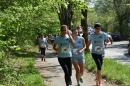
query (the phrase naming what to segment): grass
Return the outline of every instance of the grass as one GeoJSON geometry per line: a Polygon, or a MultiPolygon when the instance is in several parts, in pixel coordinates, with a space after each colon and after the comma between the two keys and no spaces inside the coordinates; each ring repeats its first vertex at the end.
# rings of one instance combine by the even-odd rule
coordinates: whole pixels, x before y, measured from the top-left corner
{"type": "Polygon", "coordinates": [[[0,80],[0,86],[3,86],[1,85],[6,86],[45,86],[43,78],[41,77],[38,71],[34,66],[35,62],[35,52],[33,52],[37,50],[33,48],[33,50],[28,51],[24,50],[20,50],[16,52],[14,52],[12,56],[10,56],[12,57],[5,60],[4,60],[3,64],[4,62],[3,68],[5,69],[2,71],[0,71],[0,75],[3,71],[3,74],[1,75],[5,76],[1,79],[0,80]]]}
{"type": "MultiPolygon", "coordinates": [[[[102,71],[102,77],[119,85],[121,85],[130,86],[130,80],[129,82],[130,78],[130,65],[120,63],[114,60],[109,58],[106,58],[105,57],[103,66],[102,71]]],[[[85,58],[86,60],[85,67],[90,71],[94,73],[96,72],[96,66],[93,59],[92,60],[92,56],[89,54],[88,53],[85,57],[87,58],[85,58]]]]}

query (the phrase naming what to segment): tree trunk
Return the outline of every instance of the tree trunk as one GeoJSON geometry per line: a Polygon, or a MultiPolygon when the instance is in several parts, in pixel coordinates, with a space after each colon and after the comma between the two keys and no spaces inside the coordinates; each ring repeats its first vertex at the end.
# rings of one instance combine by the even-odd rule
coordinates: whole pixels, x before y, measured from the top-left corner
{"type": "Polygon", "coordinates": [[[119,22],[119,32],[121,37],[123,36],[122,32],[123,34],[122,28],[123,30],[123,22],[122,18],[118,18],[119,22]]]}
{"type": "MultiPolygon", "coordinates": [[[[85,40],[86,44],[87,46],[88,41],[88,31],[87,18],[87,10],[82,10],[82,14],[84,17],[85,18],[81,20],[81,24],[83,31],[83,36],[85,40]]],[[[86,48],[86,52],[88,48],[88,45],[86,48]]]]}
{"type": "Polygon", "coordinates": [[[58,14],[61,26],[62,25],[64,24],[67,25],[70,30],[71,28],[71,22],[73,15],[72,7],[72,3],[70,2],[67,7],[68,8],[66,8],[62,6],[61,5],[60,13],[58,14]]]}

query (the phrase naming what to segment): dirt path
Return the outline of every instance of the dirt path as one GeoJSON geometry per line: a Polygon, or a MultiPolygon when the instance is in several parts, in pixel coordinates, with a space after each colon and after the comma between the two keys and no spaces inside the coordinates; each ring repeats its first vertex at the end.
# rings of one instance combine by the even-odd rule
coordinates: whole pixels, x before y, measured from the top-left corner
{"type": "MultiPolygon", "coordinates": [[[[46,55],[47,59],[46,57],[46,62],[41,61],[40,54],[41,53],[37,53],[36,56],[37,57],[35,61],[35,67],[38,68],[39,71],[41,75],[45,80],[45,82],[46,86],[66,86],[65,83],[64,78],[64,74],[61,68],[61,67],[58,62],[57,57],[56,55],[52,49],[50,49],[45,52],[47,52],[46,55]]],[[[85,82],[80,85],[83,86],[96,86],[95,83],[94,78],[95,80],[95,75],[91,73],[86,70],[85,71],[83,77],[84,81],[85,82]]],[[[73,67],[72,76],[72,85],[70,86],[76,86],[77,84],[75,77],[75,71],[73,67]]],[[[107,82],[104,80],[102,80],[103,84],[103,86],[118,86],[114,84],[111,84],[107,82]]]]}

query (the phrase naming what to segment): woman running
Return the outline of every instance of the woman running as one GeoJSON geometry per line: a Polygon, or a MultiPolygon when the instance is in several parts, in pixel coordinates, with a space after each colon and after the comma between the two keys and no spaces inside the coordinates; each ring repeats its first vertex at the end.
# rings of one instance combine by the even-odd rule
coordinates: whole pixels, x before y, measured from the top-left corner
{"type": "Polygon", "coordinates": [[[48,47],[48,44],[46,38],[45,39],[43,34],[41,34],[39,40],[39,48],[41,52],[42,58],[41,60],[43,61],[43,57],[45,62],[46,61],[45,58],[46,58],[45,55],[46,47],[48,47]]]}
{"type": "Polygon", "coordinates": [[[62,25],[60,31],[61,31],[61,35],[59,36],[55,39],[53,49],[58,52],[58,59],[59,63],[61,66],[65,74],[65,78],[66,86],[68,86],[72,84],[71,80],[72,70],[72,64],[71,59],[72,55],[71,50],[71,45],[74,46],[74,41],[71,36],[66,25],[62,25]]]}
{"type": "Polygon", "coordinates": [[[74,67],[76,71],[76,74],[77,86],[81,86],[80,83],[80,82],[83,83],[83,78],[82,77],[84,70],[84,65],[85,61],[84,56],[84,50],[86,49],[86,45],[85,41],[83,37],[78,36],[78,30],[77,29],[73,29],[72,32],[72,36],[74,40],[75,44],[72,49],[72,62],[74,67]]]}

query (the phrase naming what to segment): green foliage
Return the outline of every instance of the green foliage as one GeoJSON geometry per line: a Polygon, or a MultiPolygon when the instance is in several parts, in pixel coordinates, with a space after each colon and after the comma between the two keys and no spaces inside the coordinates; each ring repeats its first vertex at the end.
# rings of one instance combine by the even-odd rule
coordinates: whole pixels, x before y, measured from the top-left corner
{"type": "Polygon", "coordinates": [[[34,55],[34,51],[32,55],[32,53],[25,51],[34,49],[34,47],[32,47],[37,39],[39,34],[42,33],[47,35],[51,33],[55,33],[55,34],[59,33],[59,21],[57,15],[57,13],[53,10],[51,6],[48,5],[52,3],[53,2],[49,2],[41,0],[1,0],[0,3],[0,39],[1,37],[0,44],[0,76],[3,78],[0,78],[0,85],[13,86],[25,86],[27,83],[29,85],[27,86],[31,86],[33,82],[36,86],[42,86],[41,83],[43,84],[42,79],[39,75],[37,70],[34,67],[34,57],[33,59],[31,58],[35,56],[34,55]],[[34,74],[36,75],[32,77],[32,83],[29,84],[29,82],[26,83],[23,79],[23,76],[26,78],[24,75],[28,75],[26,74],[30,74],[30,76],[34,74]],[[40,79],[39,82],[37,80],[40,79]],[[36,80],[35,78],[33,77],[36,77],[36,80]],[[15,57],[14,55],[15,53],[15,57]]]}
{"type": "Polygon", "coordinates": [[[53,33],[55,33],[55,34],[59,33],[59,21],[57,15],[53,9],[47,5],[51,3],[52,2],[44,2],[41,0],[28,0],[30,1],[22,0],[9,0],[11,1],[2,0],[0,3],[1,5],[0,10],[1,8],[0,15],[0,39],[1,37],[0,44],[0,52],[2,53],[4,57],[9,57],[10,52],[14,51],[19,50],[25,46],[30,45],[34,45],[34,44],[38,37],[38,35],[42,33],[46,35],[53,33]]]}
{"type": "Polygon", "coordinates": [[[130,11],[129,6],[126,4],[130,3],[130,1],[128,0],[96,0],[95,4],[94,2],[95,6],[95,12],[94,14],[98,15],[96,16],[95,16],[97,20],[98,23],[99,21],[102,25],[103,30],[107,32],[116,32],[120,34],[123,39],[126,39],[129,35],[130,34],[125,32],[130,30],[126,30],[129,29],[128,26],[128,22],[130,11]]]}
{"type": "Polygon", "coordinates": [[[20,51],[16,52],[15,51],[15,55],[13,55],[9,58],[7,59],[3,58],[0,63],[0,74],[2,78],[0,78],[0,85],[11,86],[31,86],[32,84],[36,86],[44,86],[44,83],[42,78],[39,74],[38,70],[34,67],[35,60],[34,53],[35,55],[34,51],[35,51],[33,47],[33,51],[18,50],[20,51]]]}

